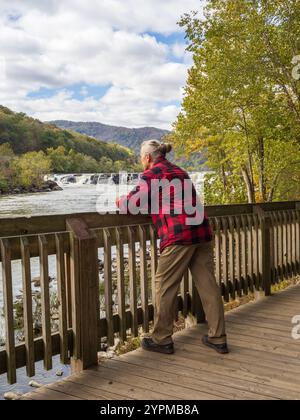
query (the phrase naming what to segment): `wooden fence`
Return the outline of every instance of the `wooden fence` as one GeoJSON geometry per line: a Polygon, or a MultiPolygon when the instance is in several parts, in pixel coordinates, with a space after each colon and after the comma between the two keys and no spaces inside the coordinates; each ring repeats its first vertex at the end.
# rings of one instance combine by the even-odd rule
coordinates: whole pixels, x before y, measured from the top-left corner
{"type": "MultiPolygon", "coordinates": [[[[116,335],[124,342],[128,334],[138,336],[140,331],[148,332],[155,315],[154,299],[155,295],[155,273],[159,255],[157,238],[150,218],[145,216],[126,216],[118,214],[89,214],[82,214],[0,220],[0,237],[5,329],[5,347],[0,350],[0,374],[7,373],[9,383],[17,382],[16,369],[26,366],[28,377],[34,376],[36,362],[43,360],[45,370],[52,369],[52,357],[60,354],[62,364],[71,361],[74,373],[97,363],[97,353],[101,347],[101,338],[106,337],[109,344],[113,346],[116,335]],[[16,345],[16,311],[14,303],[17,273],[22,272],[23,333],[25,341],[16,345]],[[34,328],[32,277],[32,264],[38,265],[40,284],[40,306],[41,330],[38,334],[34,328]],[[50,292],[49,266],[50,256],[55,259],[54,267],[57,287],[50,292]],[[53,327],[51,299],[53,292],[56,296],[58,311],[56,323],[53,327]],[[20,270],[11,269],[19,264],[20,270]]],[[[300,274],[300,202],[283,203],[208,207],[207,211],[215,233],[215,251],[216,277],[225,302],[258,290],[264,290],[266,295],[270,296],[272,285],[300,274]]],[[[178,303],[175,309],[174,318],[180,313],[186,317],[191,313],[202,323],[205,319],[200,299],[189,272],[184,275],[178,298],[178,303]]]]}

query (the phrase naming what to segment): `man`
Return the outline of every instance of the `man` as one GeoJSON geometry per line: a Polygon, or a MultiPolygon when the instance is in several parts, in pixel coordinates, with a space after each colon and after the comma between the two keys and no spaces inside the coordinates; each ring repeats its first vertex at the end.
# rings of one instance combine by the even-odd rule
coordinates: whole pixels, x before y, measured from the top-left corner
{"type": "Polygon", "coordinates": [[[161,253],[155,280],[156,288],[156,317],[152,337],[143,339],[142,344],[143,349],[166,354],[174,354],[174,345],[172,339],[175,307],[179,286],[183,276],[187,269],[191,271],[195,284],[200,296],[209,326],[209,334],[203,337],[202,343],[222,354],[228,354],[225,329],[224,308],[221,294],[214,275],[213,235],[207,218],[199,207],[196,191],[187,173],[166,159],[166,154],[172,150],[172,146],[155,140],[151,140],[143,143],[141,150],[141,161],[144,168],[144,172],[138,185],[127,197],[122,197],[117,203],[121,210],[135,215],[135,210],[150,212],[160,240],[161,253]],[[185,194],[189,189],[190,193],[185,194]]]}

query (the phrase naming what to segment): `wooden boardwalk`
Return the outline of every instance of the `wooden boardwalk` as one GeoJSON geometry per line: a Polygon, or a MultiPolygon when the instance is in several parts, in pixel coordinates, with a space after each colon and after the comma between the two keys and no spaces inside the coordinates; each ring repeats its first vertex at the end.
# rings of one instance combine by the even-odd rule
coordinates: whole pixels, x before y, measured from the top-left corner
{"type": "Polygon", "coordinates": [[[181,332],[175,335],[176,354],[171,356],[148,353],[141,349],[106,362],[93,369],[68,378],[60,382],[40,388],[34,392],[25,395],[22,399],[45,400],[76,400],[80,399],[93,400],[135,399],[140,400],[218,400],[222,399],[255,400],[300,399],[300,341],[292,340],[292,318],[296,315],[300,315],[300,284],[277,294],[270,298],[266,298],[239,308],[227,314],[228,335],[231,352],[229,356],[221,356],[206,348],[201,343],[201,336],[206,330],[206,326],[198,326],[181,332]]]}

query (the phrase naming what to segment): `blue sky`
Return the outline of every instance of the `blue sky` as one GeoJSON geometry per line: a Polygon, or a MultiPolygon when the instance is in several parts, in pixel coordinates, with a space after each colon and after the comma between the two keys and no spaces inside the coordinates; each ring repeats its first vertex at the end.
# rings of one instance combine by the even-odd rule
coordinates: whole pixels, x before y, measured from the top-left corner
{"type": "Polygon", "coordinates": [[[190,55],[185,52],[185,34],[177,24],[182,14],[192,10],[201,10],[201,0],[188,0],[184,2],[176,0],[143,0],[138,2],[132,0],[91,0],[84,2],[77,0],[46,0],[42,2],[37,0],[1,0],[0,7],[0,83],[1,90],[0,103],[46,121],[54,119],[67,119],[77,121],[97,121],[108,124],[132,127],[151,126],[170,128],[179,112],[188,69],[192,63],[190,55]]]}
{"type": "Polygon", "coordinates": [[[80,83],[76,85],[65,86],[64,88],[52,88],[41,87],[40,89],[29,92],[26,96],[30,99],[45,99],[50,98],[65,90],[66,90],[72,93],[72,97],[77,100],[82,101],[87,97],[92,97],[98,100],[105,96],[111,86],[112,85],[89,85],[85,83],[80,83]]]}

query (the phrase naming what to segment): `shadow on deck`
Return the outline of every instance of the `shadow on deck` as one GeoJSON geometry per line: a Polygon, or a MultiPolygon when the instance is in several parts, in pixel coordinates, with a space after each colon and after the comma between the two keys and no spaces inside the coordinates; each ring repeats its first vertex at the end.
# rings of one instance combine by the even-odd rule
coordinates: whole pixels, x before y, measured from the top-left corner
{"type": "Polygon", "coordinates": [[[231,351],[229,356],[221,356],[206,348],[201,343],[201,336],[206,330],[206,326],[198,326],[181,332],[175,335],[176,354],[171,356],[148,353],[140,349],[106,362],[93,369],[68,378],[58,383],[46,386],[24,396],[23,399],[44,400],[70,400],[74,399],[101,400],[127,399],[146,400],[208,400],[231,399],[253,400],[300,399],[300,342],[292,338],[292,318],[296,315],[300,315],[300,284],[272,296],[244,306],[232,311],[226,315],[229,342],[231,351]]]}

